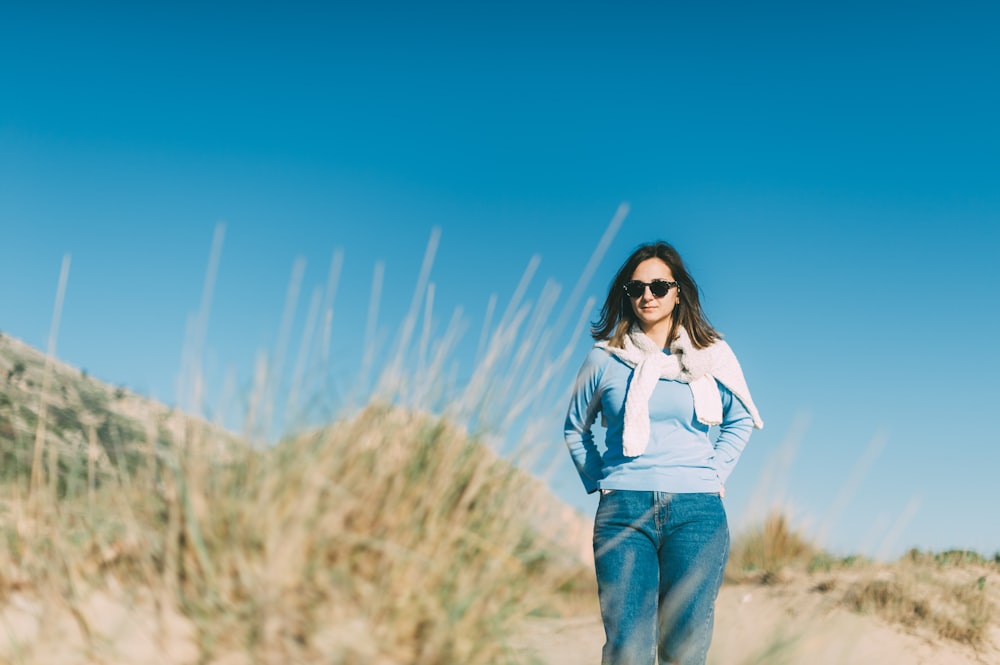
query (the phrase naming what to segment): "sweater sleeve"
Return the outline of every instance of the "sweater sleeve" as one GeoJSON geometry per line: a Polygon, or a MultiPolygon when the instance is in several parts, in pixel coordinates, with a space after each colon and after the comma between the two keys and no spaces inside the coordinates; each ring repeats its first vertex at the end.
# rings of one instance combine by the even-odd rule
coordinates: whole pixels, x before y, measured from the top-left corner
{"type": "Polygon", "coordinates": [[[714,444],[716,469],[722,483],[725,484],[736,464],[749,439],[754,426],[753,417],[741,401],[737,398],[723,385],[719,384],[719,388],[722,400],[723,412],[723,418],[719,428],[719,434],[714,444]]]}
{"type": "Polygon", "coordinates": [[[599,488],[598,483],[603,477],[603,461],[594,439],[592,429],[601,405],[599,389],[600,381],[609,356],[606,352],[600,349],[593,349],[586,358],[576,378],[564,426],[564,439],[587,493],[596,492],[599,488]]]}

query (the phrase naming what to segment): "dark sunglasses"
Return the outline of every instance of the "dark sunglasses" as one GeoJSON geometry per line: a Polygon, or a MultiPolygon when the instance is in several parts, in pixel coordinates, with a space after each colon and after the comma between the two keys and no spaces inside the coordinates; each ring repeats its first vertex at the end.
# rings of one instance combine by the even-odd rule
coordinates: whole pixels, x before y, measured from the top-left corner
{"type": "Polygon", "coordinates": [[[662,298],[669,292],[672,287],[679,287],[679,283],[674,281],[656,280],[647,283],[637,280],[630,280],[623,285],[626,295],[631,298],[638,298],[644,295],[647,285],[655,298],[662,298]]]}

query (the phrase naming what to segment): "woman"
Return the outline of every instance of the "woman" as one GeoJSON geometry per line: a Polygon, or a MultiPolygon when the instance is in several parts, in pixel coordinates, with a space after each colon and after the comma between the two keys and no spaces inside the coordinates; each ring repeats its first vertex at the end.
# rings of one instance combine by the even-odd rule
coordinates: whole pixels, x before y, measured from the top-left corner
{"type": "Polygon", "coordinates": [[[704,665],[711,637],[715,604],[729,550],[729,532],[722,500],[725,484],[754,427],[763,427],[734,353],[707,320],[700,305],[698,289],[674,247],[658,241],[637,248],[617,272],[592,333],[597,343],[587,356],[578,375],[565,424],[565,440],[587,492],[601,492],[594,528],[594,549],[599,598],[606,635],[602,665],[652,665],[658,662],[682,665],[704,665]],[[603,448],[599,448],[591,431],[599,412],[606,427],[603,448]],[[716,436],[710,436],[710,426],[718,426],[716,436]]]}

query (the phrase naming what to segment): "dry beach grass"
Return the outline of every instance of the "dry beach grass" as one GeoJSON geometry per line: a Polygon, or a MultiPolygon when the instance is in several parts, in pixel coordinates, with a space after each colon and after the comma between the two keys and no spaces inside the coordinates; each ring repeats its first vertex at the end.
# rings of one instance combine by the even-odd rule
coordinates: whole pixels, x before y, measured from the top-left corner
{"type": "MultiPolygon", "coordinates": [[[[315,426],[261,443],[280,405],[266,370],[254,389],[243,435],[102,383],[48,355],[0,333],[0,663],[16,665],[307,663],[409,665],[597,665],[603,640],[591,563],[587,559],[590,521],[554,498],[542,482],[514,466],[484,440],[484,432],[501,430],[542,396],[568,355],[552,351],[548,318],[558,292],[546,288],[533,308],[522,301],[530,267],[496,326],[484,330],[478,362],[462,387],[447,384],[444,359],[457,328],[451,324],[435,346],[424,332],[411,355],[419,307],[434,300],[426,279],[433,239],[397,347],[363,403],[315,426]],[[419,357],[419,372],[408,372],[403,357],[419,357]]],[[[747,533],[737,534],[719,603],[711,665],[911,663],[1000,663],[998,624],[1000,561],[970,553],[911,553],[892,564],[832,556],[815,546],[778,513],[747,533]]],[[[552,435],[526,428],[531,446],[552,446],[552,435]]],[[[559,319],[564,324],[576,302],[572,295],[559,319]]],[[[185,375],[199,385],[196,368],[185,375]]]]}
{"type": "MultiPolygon", "coordinates": [[[[44,369],[43,356],[5,335],[0,340],[0,428],[4,457],[0,504],[0,662],[25,664],[96,663],[598,663],[601,640],[591,571],[578,552],[587,527],[531,477],[519,471],[445,418],[373,402],[352,416],[261,450],[211,425],[176,414],[58,364],[49,369],[57,378],[41,431],[32,399],[44,369]],[[41,483],[31,472],[38,432],[43,431],[41,483]]],[[[779,514],[736,539],[719,606],[711,663],[998,663],[998,561],[967,552],[912,553],[890,564],[830,556],[808,542],[779,514]]]]}
{"type": "MultiPolygon", "coordinates": [[[[4,542],[0,567],[1,630],[0,661],[16,663],[97,662],[282,662],[489,663],[520,662],[509,640],[528,613],[553,613],[587,573],[583,565],[541,533],[559,534],[538,507],[551,500],[542,486],[439,417],[374,403],[351,417],[260,450],[195,420],[162,439],[98,440],[97,452],[74,422],[45,428],[41,473],[32,474],[34,440],[23,425],[31,421],[28,408],[9,398],[2,416],[9,425],[0,505],[4,542]]],[[[102,413],[77,405],[80,421],[101,421],[102,413]]],[[[33,373],[26,367],[15,372],[29,389],[33,373]]],[[[51,413],[59,413],[72,390],[52,403],[51,413]]]]}

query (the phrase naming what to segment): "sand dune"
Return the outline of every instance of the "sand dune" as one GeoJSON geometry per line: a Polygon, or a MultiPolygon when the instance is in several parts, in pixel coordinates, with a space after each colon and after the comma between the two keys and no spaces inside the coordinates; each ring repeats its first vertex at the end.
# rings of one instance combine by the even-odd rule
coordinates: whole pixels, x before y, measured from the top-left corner
{"type": "MultiPolygon", "coordinates": [[[[381,408],[340,424],[314,446],[305,441],[286,455],[268,501],[256,503],[223,491],[233,438],[205,425],[214,444],[185,477],[191,502],[181,504],[160,473],[158,486],[120,482],[112,459],[133,450],[154,450],[144,442],[155,437],[160,457],[175,449],[167,443],[187,421],[161,406],[56,363],[47,370],[44,355],[0,334],[0,441],[14,470],[0,497],[0,531],[6,540],[0,561],[0,665],[155,665],[328,662],[404,665],[431,632],[444,644],[456,635],[481,639],[494,650],[468,647],[465,653],[503,653],[508,642],[487,630],[499,613],[490,602],[525,579],[544,587],[553,608],[560,608],[564,570],[583,578],[590,563],[590,522],[556,500],[541,482],[521,480],[488,454],[470,455],[465,435],[455,427],[426,427],[427,416],[381,408]],[[364,568],[343,563],[370,560],[376,548],[360,550],[376,519],[384,519],[377,550],[406,556],[384,556],[372,574],[398,573],[391,593],[374,593],[372,581],[316,599],[314,570],[340,565],[338,580],[358,580],[364,568]],[[346,452],[368,459],[358,441],[368,441],[380,451],[380,470],[388,460],[415,454],[421,473],[383,472],[386,485],[396,493],[395,507],[427,508],[417,530],[405,531],[413,515],[400,510],[388,511],[366,493],[376,477],[360,462],[344,467],[346,452]],[[42,431],[50,449],[65,452],[65,499],[46,503],[60,485],[38,496],[27,493],[32,450],[42,431]],[[229,571],[207,603],[181,611],[177,585],[188,584],[186,598],[200,598],[199,564],[209,553],[196,551],[187,533],[214,537],[215,569],[229,571]],[[430,594],[418,585],[430,575],[446,588],[462,575],[461,602],[427,610],[425,620],[410,631],[409,621],[430,594]],[[280,632],[290,626],[277,621],[313,598],[324,612],[308,612],[308,632],[280,632]],[[378,641],[369,617],[396,617],[399,649],[378,641]],[[236,540],[209,518],[208,504],[222,507],[239,517],[224,524],[249,525],[236,540]],[[37,428],[39,396],[46,371],[54,372],[45,428],[37,428]],[[238,546],[269,524],[274,556],[260,556],[261,549],[238,546]],[[461,605],[481,636],[452,629],[448,612],[461,605]],[[438,554],[443,534],[465,533],[470,546],[438,554]],[[530,546],[524,567],[509,553],[530,533],[530,546]],[[521,505],[509,504],[516,493],[530,506],[531,529],[520,524],[521,505]],[[65,531],[91,514],[106,516],[86,531],[65,531]],[[251,592],[261,611],[250,623],[241,613],[251,592]],[[159,497],[144,522],[132,514],[149,497],[159,497]],[[323,554],[294,568],[290,566],[304,550],[323,554]],[[327,492],[330,478],[357,480],[327,492]],[[461,479],[461,491],[447,491],[446,478],[461,479]],[[401,530],[413,538],[386,546],[401,530]],[[219,646],[237,628],[247,634],[219,646]],[[484,587],[485,572],[495,575],[494,587],[484,587]],[[458,505],[462,510],[430,510],[440,505],[458,505]],[[287,653],[309,653],[309,658],[289,659],[287,653]],[[163,536],[168,528],[178,529],[169,542],[163,536]],[[321,520],[291,518],[316,514],[321,520]],[[274,593],[259,593],[266,582],[274,593]],[[244,575],[242,587],[229,583],[244,575]],[[265,628],[263,637],[247,627],[265,628]],[[351,445],[339,445],[335,432],[351,445]],[[402,596],[411,598],[399,612],[402,596]]],[[[1000,664],[1000,564],[969,553],[919,554],[889,565],[828,559],[814,566],[816,552],[778,518],[763,545],[804,559],[722,588],[710,665],[1000,664]]],[[[544,665],[598,665],[604,636],[593,595],[580,583],[559,617],[514,621],[513,646],[544,665]]],[[[501,609],[515,618],[534,607],[521,591],[508,597],[501,609]]],[[[257,455],[244,446],[247,469],[257,455]]]]}
{"type": "MultiPolygon", "coordinates": [[[[812,578],[802,577],[778,585],[768,586],[741,584],[723,586],[717,606],[716,629],[708,665],[1000,665],[1000,630],[994,624],[985,643],[976,648],[956,641],[930,635],[919,627],[907,628],[887,622],[875,616],[856,613],[836,605],[833,593],[815,592],[812,578]]],[[[576,617],[532,619],[521,636],[520,647],[538,656],[544,665],[599,665],[604,635],[597,610],[576,617]]]]}

